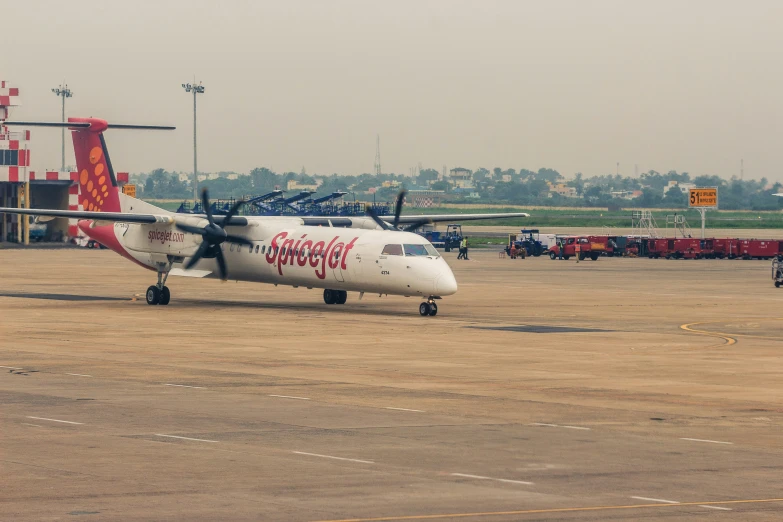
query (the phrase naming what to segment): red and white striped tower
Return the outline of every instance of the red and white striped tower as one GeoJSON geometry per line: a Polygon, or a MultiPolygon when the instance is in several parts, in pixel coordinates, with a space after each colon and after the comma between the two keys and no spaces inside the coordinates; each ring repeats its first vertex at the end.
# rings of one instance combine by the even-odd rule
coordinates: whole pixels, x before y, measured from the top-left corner
{"type": "MultiPolygon", "coordinates": [[[[29,164],[29,152],[27,144],[30,138],[30,131],[10,131],[4,124],[8,117],[11,107],[20,106],[19,89],[13,86],[9,82],[0,80],[0,206],[9,207],[18,207],[22,197],[21,183],[26,182],[26,171],[29,164]]],[[[0,217],[0,241],[12,240],[19,241],[22,237],[21,221],[18,216],[12,216],[5,214],[0,217]]]]}

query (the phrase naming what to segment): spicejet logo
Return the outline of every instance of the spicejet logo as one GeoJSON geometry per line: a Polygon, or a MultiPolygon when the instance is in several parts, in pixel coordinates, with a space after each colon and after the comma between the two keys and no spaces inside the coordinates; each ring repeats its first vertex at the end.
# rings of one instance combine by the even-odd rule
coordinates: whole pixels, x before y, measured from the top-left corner
{"type": "Polygon", "coordinates": [[[324,241],[315,242],[306,238],[307,234],[303,234],[299,239],[288,239],[288,232],[281,232],[273,237],[269,250],[265,257],[269,264],[277,264],[278,274],[283,276],[283,266],[296,264],[301,267],[308,265],[315,269],[315,275],[320,279],[326,279],[326,268],[334,269],[340,266],[344,271],[347,267],[346,262],[349,252],[359,237],[355,237],[347,244],[339,240],[339,236],[335,236],[328,244],[324,241]]]}
{"type": "Polygon", "coordinates": [[[159,241],[162,245],[166,242],[172,242],[184,243],[184,233],[179,232],[165,231],[151,230],[148,234],[148,238],[151,244],[154,241],[159,241]]]}

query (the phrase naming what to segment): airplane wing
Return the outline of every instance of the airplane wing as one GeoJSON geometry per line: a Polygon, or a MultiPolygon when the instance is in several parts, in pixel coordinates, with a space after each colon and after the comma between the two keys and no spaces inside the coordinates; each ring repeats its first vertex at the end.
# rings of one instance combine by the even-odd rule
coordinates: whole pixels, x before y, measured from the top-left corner
{"type": "MultiPolygon", "coordinates": [[[[82,219],[106,222],[131,223],[139,224],[170,223],[178,221],[174,215],[158,214],[141,214],[121,212],[72,211],[68,210],[33,209],[7,208],[0,207],[0,213],[38,216],[56,218],[82,219]]],[[[245,226],[249,223],[246,218],[236,216],[231,218],[230,226],[245,226]]],[[[182,218],[196,217],[206,219],[206,215],[181,214],[182,218]]],[[[223,216],[214,216],[215,223],[222,224],[223,216]]]]}
{"type": "MultiPolygon", "coordinates": [[[[402,224],[421,223],[453,222],[458,223],[462,221],[488,220],[495,219],[521,218],[530,217],[529,213],[497,213],[493,214],[443,214],[421,215],[401,215],[398,222],[402,224]]],[[[394,216],[380,216],[380,219],[390,222],[394,221],[394,216]]]]}

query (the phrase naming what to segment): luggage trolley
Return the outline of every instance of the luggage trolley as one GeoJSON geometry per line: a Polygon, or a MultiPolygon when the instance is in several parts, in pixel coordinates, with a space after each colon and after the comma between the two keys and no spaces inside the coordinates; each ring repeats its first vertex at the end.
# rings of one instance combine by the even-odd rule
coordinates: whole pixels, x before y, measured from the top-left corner
{"type": "Polygon", "coordinates": [[[773,258],[772,267],[772,278],[774,282],[775,287],[778,288],[783,284],[783,254],[778,254],[773,258]]]}

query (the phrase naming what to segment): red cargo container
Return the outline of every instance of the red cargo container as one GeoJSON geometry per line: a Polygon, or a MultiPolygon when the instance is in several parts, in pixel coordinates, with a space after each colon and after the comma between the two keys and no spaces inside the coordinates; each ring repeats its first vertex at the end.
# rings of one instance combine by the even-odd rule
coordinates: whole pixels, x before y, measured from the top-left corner
{"type": "Polygon", "coordinates": [[[648,240],[648,257],[651,258],[669,257],[673,251],[674,247],[674,240],[665,238],[659,239],[651,239],[648,240]]]}
{"type": "Polygon", "coordinates": [[[760,239],[751,239],[749,240],[741,240],[739,245],[740,251],[739,255],[745,259],[751,259],[755,258],[760,259],[770,259],[782,252],[781,245],[782,242],[778,240],[760,239]]]}
{"type": "Polygon", "coordinates": [[[672,252],[666,257],[678,259],[699,259],[712,257],[714,252],[713,243],[713,239],[682,238],[680,239],[669,240],[669,246],[671,247],[673,242],[673,248],[669,248],[672,252]]]}
{"type": "Polygon", "coordinates": [[[713,246],[714,244],[714,257],[733,259],[740,255],[740,239],[727,239],[714,239],[713,246]]]}

